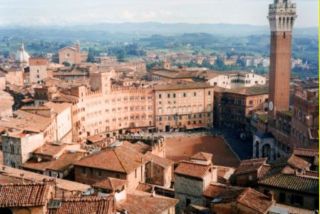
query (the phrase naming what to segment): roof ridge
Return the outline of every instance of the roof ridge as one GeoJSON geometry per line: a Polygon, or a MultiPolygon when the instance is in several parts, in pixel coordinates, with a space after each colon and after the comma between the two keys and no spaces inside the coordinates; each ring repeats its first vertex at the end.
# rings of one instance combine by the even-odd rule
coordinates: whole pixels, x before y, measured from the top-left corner
{"type": "Polygon", "coordinates": [[[115,155],[119,162],[124,171],[127,172],[127,171],[122,162],[119,158],[117,153],[116,150],[116,149],[111,150],[115,153],[115,155]]]}

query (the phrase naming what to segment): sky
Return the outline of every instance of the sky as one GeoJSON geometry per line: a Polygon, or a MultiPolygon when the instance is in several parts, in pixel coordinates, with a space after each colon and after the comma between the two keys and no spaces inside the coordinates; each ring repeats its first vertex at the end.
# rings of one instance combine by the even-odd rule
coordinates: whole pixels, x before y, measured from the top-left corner
{"type": "MultiPolygon", "coordinates": [[[[239,24],[262,25],[268,25],[267,17],[268,5],[274,0],[0,0],[0,26],[7,25],[23,25],[27,26],[42,25],[61,25],[92,24],[110,22],[150,22],[173,23],[214,23],[239,24]]],[[[318,26],[318,0],[293,0],[297,5],[298,18],[296,22],[296,27],[313,27],[318,26]]]]}

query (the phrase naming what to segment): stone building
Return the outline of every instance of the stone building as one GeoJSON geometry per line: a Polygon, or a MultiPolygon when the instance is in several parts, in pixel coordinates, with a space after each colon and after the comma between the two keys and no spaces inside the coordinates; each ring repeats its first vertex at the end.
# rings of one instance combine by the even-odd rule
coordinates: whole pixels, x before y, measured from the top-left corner
{"type": "Polygon", "coordinates": [[[74,65],[80,64],[87,61],[88,53],[80,50],[80,45],[79,43],[77,44],[72,46],[68,46],[63,48],[59,50],[59,63],[62,64],[66,62],[72,65],[76,64],[74,65]]]}
{"type": "Polygon", "coordinates": [[[0,101],[1,99],[0,106],[0,119],[8,117],[11,117],[13,113],[13,109],[14,101],[13,97],[8,93],[0,90],[0,101]]]}
{"type": "Polygon", "coordinates": [[[180,83],[176,84],[164,85],[159,84],[154,86],[155,112],[155,125],[157,130],[161,132],[168,132],[174,130],[172,129],[182,130],[198,128],[209,128],[213,126],[213,94],[214,92],[213,87],[205,84],[193,83],[180,83]]]}
{"type": "Polygon", "coordinates": [[[72,128],[71,113],[71,106],[67,103],[63,104],[51,103],[47,103],[47,106],[35,107],[25,107],[21,110],[14,112],[14,117],[10,117],[0,120],[0,127],[4,128],[5,132],[2,136],[4,163],[9,166],[19,167],[31,157],[31,153],[46,142],[53,142],[57,143],[66,142],[71,142],[72,138],[71,132],[72,128]]]}
{"type": "Polygon", "coordinates": [[[133,190],[138,186],[139,182],[144,183],[145,181],[145,160],[143,159],[143,155],[135,151],[130,148],[123,146],[119,146],[114,148],[109,148],[96,154],[93,154],[82,159],[74,163],[75,169],[75,180],[79,182],[89,184],[93,184],[107,178],[107,177],[111,177],[126,180],[129,190],[133,190]]]}
{"type": "Polygon", "coordinates": [[[199,67],[197,70],[185,69],[155,69],[150,72],[149,77],[152,80],[180,81],[195,82],[201,82],[210,84],[212,86],[217,86],[223,88],[229,89],[246,87],[261,86],[266,84],[266,77],[257,74],[252,72],[241,72],[243,71],[235,72],[220,72],[208,70],[203,70],[199,67]]]}
{"type": "Polygon", "coordinates": [[[84,86],[75,86],[69,89],[63,91],[63,94],[59,94],[52,100],[55,102],[62,100],[73,104],[73,115],[74,139],[82,139],[86,137],[102,133],[106,133],[113,136],[119,134],[129,132],[131,130],[144,129],[147,131],[154,128],[153,105],[154,105],[152,88],[149,86],[127,86],[112,84],[111,79],[115,74],[113,70],[108,72],[96,73],[92,73],[90,77],[90,87],[84,86]]]}
{"type": "Polygon", "coordinates": [[[44,144],[44,137],[42,132],[36,133],[28,133],[24,132],[13,133],[12,132],[2,135],[2,150],[3,154],[4,162],[5,165],[15,167],[19,167],[28,160],[31,156],[31,152],[32,152],[39,147],[44,144]]]}
{"type": "Polygon", "coordinates": [[[257,185],[257,181],[261,178],[266,175],[266,173],[270,170],[271,166],[266,163],[267,159],[268,158],[261,158],[259,159],[253,159],[245,160],[241,161],[239,166],[235,171],[232,176],[232,183],[237,186],[245,186],[245,187],[249,186],[254,187],[257,185]]]}
{"type": "Polygon", "coordinates": [[[235,187],[231,187],[220,190],[214,187],[211,192],[207,192],[206,197],[210,198],[212,202],[211,205],[211,211],[214,213],[239,213],[254,214],[258,214],[273,213],[272,210],[273,206],[275,203],[271,195],[266,195],[255,190],[250,188],[242,189],[244,190],[233,188],[235,187]]]}
{"type": "Polygon", "coordinates": [[[15,67],[7,69],[5,73],[6,83],[18,86],[23,86],[24,84],[24,70],[20,68],[13,68],[15,67]]]}
{"type": "MultiPolygon", "coordinates": [[[[59,103],[47,102],[43,104],[45,105],[39,106],[30,106],[22,107],[21,110],[32,114],[39,115],[39,116],[49,118],[55,129],[53,135],[54,135],[49,142],[58,142],[67,137],[68,134],[71,134],[72,128],[71,104],[67,103],[59,103]]],[[[71,135],[69,136],[70,140],[69,140],[71,143],[71,135]]]]}
{"type": "Polygon", "coordinates": [[[46,207],[48,202],[50,198],[54,193],[54,187],[53,182],[42,182],[44,183],[26,184],[0,184],[0,213],[4,214],[21,213],[44,214],[46,213],[46,207]]]}
{"type": "Polygon", "coordinates": [[[296,207],[303,208],[310,210],[314,210],[318,209],[319,205],[319,194],[318,196],[319,182],[318,177],[311,177],[307,175],[300,175],[296,173],[280,173],[282,172],[268,176],[258,181],[259,190],[263,192],[270,191],[274,192],[274,197],[277,202],[278,203],[296,207]]]}
{"type": "Polygon", "coordinates": [[[214,114],[214,122],[217,126],[222,127],[234,128],[242,132],[250,132],[250,120],[252,116],[255,111],[265,111],[267,107],[268,97],[268,91],[266,87],[246,87],[248,88],[228,89],[215,89],[214,114]]]}
{"type": "Polygon", "coordinates": [[[191,157],[190,161],[183,161],[179,163],[174,172],[175,174],[175,180],[174,184],[175,194],[175,198],[180,199],[177,207],[178,212],[182,212],[185,208],[192,204],[194,205],[205,206],[205,201],[202,195],[211,182],[217,182],[217,169],[212,166],[212,155],[207,153],[199,153],[191,157]]]}
{"type": "MultiPolygon", "coordinates": [[[[14,168],[0,164],[0,172],[1,184],[26,184],[41,183],[45,180],[52,180],[53,178],[46,175],[40,174],[25,170],[14,168]]],[[[56,178],[55,181],[55,197],[75,197],[80,196],[91,191],[91,186],[73,181],[56,178]]]]}
{"type": "Polygon", "coordinates": [[[292,33],[294,22],[296,18],[296,5],[290,1],[282,1],[274,0],[274,3],[269,5],[269,13],[268,18],[270,23],[271,35],[270,56],[269,91],[269,110],[270,122],[274,119],[278,111],[288,111],[289,109],[290,86],[291,64],[291,51],[292,33]]]}
{"type": "Polygon", "coordinates": [[[265,85],[266,83],[266,77],[256,74],[252,72],[227,72],[223,73],[213,72],[207,72],[203,77],[210,85],[230,89],[236,88],[249,87],[265,85]]]}
{"type": "Polygon", "coordinates": [[[310,147],[317,148],[318,144],[319,116],[319,99],[318,101],[319,95],[318,84],[300,84],[295,89],[293,100],[293,112],[291,124],[291,140],[294,147],[305,147],[303,148],[310,147]]]}
{"type": "Polygon", "coordinates": [[[0,71],[0,91],[2,91],[6,89],[6,76],[4,72],[0,71]]]}
{"type": "Polygon", "coordinates": [[[173,177],[173,166],[174,162],[168,159],[155,155],[150,152],[149,152],[143,157],[146,161],[145,168],[146,179],[146,183],[154,184],[155,185],[162,186],[166,188],[170,188],[173,177]]]}
{"type": "Polygon", "coordinates": [[[35,150],[32,154],[30,159],[21,166],[21,168],[31,171],[57,178],[73,178],[73,163],[79,160],[85,156],[85,152],[80,149],[80,144],[65,144],[61,145],[53,144],[45,144],[35,150]]]}
{"type": "Polygon", "coordinates": [[[37,57],[33,57],[29,59],[29,82],[30,84],[39,83],[37,84],[44,82],[42,81],[48,77],[48,72],[47,70],[49,62],[48,61],[46,58],[37,57]]]}

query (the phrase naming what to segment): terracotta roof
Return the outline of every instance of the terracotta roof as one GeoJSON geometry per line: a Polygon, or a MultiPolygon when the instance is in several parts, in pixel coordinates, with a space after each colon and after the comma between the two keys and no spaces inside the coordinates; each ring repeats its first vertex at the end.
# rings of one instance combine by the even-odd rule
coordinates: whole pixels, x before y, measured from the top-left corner
{"type": "Polygon", "coordinates": [[[301,158],[300,158],[295,155],[291,155],[288,159],[287,161],[288,165],[289,165],[295,168],[304,170],[309,169],[311,165],[310,163],[306,161],[301,158]]]}
{"type": "Polygon", "coordinates": [[[273,204],[272,199],[267,196],[253,189],[249,188],[247,188],[239,195],[236,202],[247,207],[254,210],[257,213],[266,213],[268,210],[273,204]]]}
{"type": "Polygon", "coordinates": [[[119,211],[124,210],[124,209],[128,211],[128,213],[137,214],[161,214],[168,210],[169,208],[174,207],[178,202],[178,200],[176,199],[166,197],[154,196],[154,197],[149,194],[145,193],[147,194],[137,195],[129,194],[127,195],[127,199],[123,201],[116,204],[117,210],[119,211]]]}
{"type": "Polygon", "coordinates": [[[195,77],[197,72],[190,71],[176,70],[168,70],[162,69],[160,70],[153,70],[151,71],[152,75],[154,75],[164,77],[170,79],[189,79],[195,77]]]}
{"type": "Polygon", "coordinates": [[[240,195],[243,190],[243,188],[239,187],[229,186],[217,183],[211,183],[206,189],[203,193],[203,196],[210,199],[214,202],[216,203],[225,202],[230,202],[235,201],[238,196],[240,195]]]}
{"type": "Polygon", "coordinates": [[[300,192],[312,194],[318,194],[319,184],[318,178],[313,178],[305,176],[298,176],[300,175],[287,174],[279,173],[274,175],[268,176],[264,178],[259,181],[258,182],[259,185],[268,186],[275,188],[279,188],[300,192]]]}
{"type": "MultiPolygon", "coordinates": [[[[0,165],[0,174],[4,177],[12,178],[17,179],[28,181],[35,181],[40,182],[44,179],[52,179],[51,177],[37,173],[35,173],[28,171],[15,168],[7,167],[9,166],[0,165]],[[20,176],[23,175],[23,178],[20,176]]],[[[64,190],[69,191],[73,191],[84,192],[86,191],[91,187],[88,185],[72,181],[61,179],[55,179],[58,188],[64,190]]]]}
{"type": "Polygon", "coordinates": [[[307,157],[311,157],[318,156],[319,154],[319,153],[318,149],[313,149],[299,148],[295,148],[293,152],[293,154],[297,155],[298,156],[307,157]]]}
{"type": "Polygon", "coordinates": [[[113,171],[117,172],[128,173],[134,170],[142,165],[143,156],[139,153],[134,150],[124,146],[120,146],[113,148],[109,148],[105,150],[95,154],[86,157],[81,160],[76,162],[74,165],[94,168],[113,171]]]}
{"type": "Polygon", "coordinates": [[[148,145],[142,142],[140,142],[132,143],[128,141],[124,141],[123,144],[123,146],[125,146],[138,152],[144,154],[152,149],[151,148],[149,145],[148,145]]]}
{"type": "Polygon", "coordinates": [[[30,183],[28,184],[0,184],[0,207],[28,207],[43,206],[45,205],[50,192],[50,187],[48,183],[30,183]]]}
{"type": "Polygon", "coordinates": [[[239,166],[234,173],[236,175],[244,174],[256,171],[258,171],[260,167],[261,167],[266,164],[267,159],[265,158],[261,158],[257,159],[250,159],[241,161],[239,166]]]}
{"type": "Polygon", "coordinates": [[[53,97],[52,100],[56,102],[62,102],[75,103],[79,101],[79,98],[75,96],[71,95],[64,94],[60,92],[57,96],[53,97]]]}
{"type": "Polygon", "coordinates": [[[53,157],[60,153],[62,151],[63,151],[66,146],[65,144],[59,145],[55,144],[51,144],[47,143],[35,150],[33,153],[37,155],[41,155],[53,157]]]}
{"type": "Polygon", "coordinates": [[[203,193],[203,196],[210,198],[214,198],[220,196],[220,195],[228,190],[232,190],[235,188],[233,187],[229,187],[225,185],[216,183],[215,184],[211,183],[205,190],[203,193]]]}
{"type": "Polygon", "coordinates": [[[109,177],[105,179],[98,182],[94,184],[93,183],[93,187],[97,188],[110,190],[113,191],[120,189],[124,186],[126,185],[127,181],[125,180],[109,177]]]}
{"type": "Polygon", "coordinates": [[[54,199],[48,202],[48,210],[47,214],[92,214],[90,213],[99,214],[111,214],[115,213],[114,210],[114,201],[113,196],[105,197],[88,196],[84,197],[70,198],[58,199],[54,199]]]}
{"type": "Polygon", "coordinates": [[[58,114],[69,108],[71,108],[71,104],[69,103],[58,103],[48,102],[43,105],[53,110],[53,112],[58,113],[58,114]]]}
{"type": "Polygon", "coordinates": [[[232,89],[228,89],[217,87],[217,91],[225,93],[229,93],[245,95],[252,96],[257,95],[268,94],[268,86],[266,85],[262,86],[245,87],[232,89]]]}
{"type": "Polygon", "coordinates": [[[51,119],[49,118],[30,113],[20,110],[14,112],[15,118],[6,118],[6,120],[1,120],[0,122],[0,126],[2,127],[11,128],[28,131],[33,132],[41,132],[45,130],[50,124],[51,123],[51,119]]]}
{"type": "Polygon", "coordinates": [[[210,165],[206,165],[194,163],[193,162],[183,161],[184,162],[180,162],[178,166],[175,170],[175,174],[191,177],[195,178],[199,178],[201,179],[208,173],[209,169],[211,169],[212,166],[210,165]]]}
{"type": "Polygon", "coordinates": [[[192,159],[206,161],[212,161],[212,157],[213,155],[209,153],[203,152],[199,152],[197,153],[190,158],[192,159]]]}
{"type": "Polygon", "coordinates": [[[87,141],[90,141],[92,143],[98,143],[104,141],[106,139],[106,135],[102,134],[97,134],[99,135],[95,135],[87,137],[87,141]]]}
{"type": "Polygon", "coordinates": [[[168,159],[161,157],[158,156],[153,154],[150,152],[148,152],[144,157],[145,160],[147,161],[151,161],[158,165],[159,165],[165,168],[173,165],[174,163],[174,162],[168,159]]]}
{"type": "Polygon", "coordinates": [[[154,85],[154,90],[159,91],[176,90],[180,90],[197,89],[213,88],[215,87],[208,85],[210,84],[204,83],[200,83],[188,82],[178,83],[180,82],[173,84],[162,84],[154,85]]]}
{"type": "Polygon", "coordinates": [[[307,176],[319,178],[319,172],[313,171],[305,171],[304,175],[307,176]]]}
{"type": "Polygon", "coordinates": [[[151,193],[153,189],[153,186],[151,184],[143,183],[139,183],[137,187],[136,188],[137,191],[139,191],[151,193]]]}
{"type": "Polygon", "coordinates": [[[62,171],[69,167],[70,166],[76,161],[80,160],[84,155],[85,154],[81,152],[77,152],[71,153],[72,152],[67,152],[63,154],[57,159],[56,159],[49,161],[45,161],[39,162],[32,160],[27,161],[27,162],[22,165],[22,168],[27,169],[35,170],[40,171],[51,170],[58,171],[62,171]]]}
{"type": "Polygon", "coordinates": [[[29,65],[32,66],[44,65],[48,65],[49,64],[48,59],[41,57],[31,57],[33,58],[29,58],[29,65]]]}

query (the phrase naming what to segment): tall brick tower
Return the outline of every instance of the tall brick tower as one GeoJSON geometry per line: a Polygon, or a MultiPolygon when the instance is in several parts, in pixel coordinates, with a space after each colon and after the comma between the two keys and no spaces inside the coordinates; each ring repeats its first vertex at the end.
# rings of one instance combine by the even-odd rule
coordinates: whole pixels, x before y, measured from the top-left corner
{"type": "Polygon", "coordinates": [[[270,65],[269,78],[269,118],[273,119],[277,111],[284,111],[289,110],[290,83],[291,69],[291,53],[292,31],[295,19],[296,19],[296,4],[292,3],[291,0],[274,0],[274,3],[269,5],[269,13],[268,17],[270,25],[271,31],[270,65]]]}

